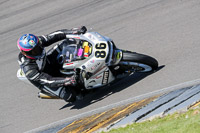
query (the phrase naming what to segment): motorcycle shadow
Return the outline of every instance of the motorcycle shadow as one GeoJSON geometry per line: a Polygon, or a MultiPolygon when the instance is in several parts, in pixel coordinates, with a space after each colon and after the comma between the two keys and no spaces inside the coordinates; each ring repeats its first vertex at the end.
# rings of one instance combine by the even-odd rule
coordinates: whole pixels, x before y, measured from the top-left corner
{"type": "Polygon", "coordinates": [[[86,94],[82,100],[78,100],[73,103],[68,103],[59,109],[60,110],[64,109],[68,107],[72,107],[69,109],[81,109],[95,103],[100,101],[113,94],[121,91],[138,82],[148,76],[154,73],[159,71],[160,70],[166,66],[164,65],[163,65],[159,67],[158,68],[157,70],[153,72],[143,73],[135,73],[132,75],[126,78],[116,81],[109,86],[104,87],[102,88],[98,88],[91,91],[87,94],[86,94]]]}

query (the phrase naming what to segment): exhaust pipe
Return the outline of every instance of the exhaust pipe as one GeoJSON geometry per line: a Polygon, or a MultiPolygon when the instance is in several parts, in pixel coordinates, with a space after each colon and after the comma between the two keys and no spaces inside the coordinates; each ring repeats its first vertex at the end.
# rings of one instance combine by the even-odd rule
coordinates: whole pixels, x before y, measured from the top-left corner
{"type": "Polygon", "coordinates": [[[57,96],[54,96],[48,93],[39,92],[38,95],[39,98],[44,99],[61,99],[57,96]]]}

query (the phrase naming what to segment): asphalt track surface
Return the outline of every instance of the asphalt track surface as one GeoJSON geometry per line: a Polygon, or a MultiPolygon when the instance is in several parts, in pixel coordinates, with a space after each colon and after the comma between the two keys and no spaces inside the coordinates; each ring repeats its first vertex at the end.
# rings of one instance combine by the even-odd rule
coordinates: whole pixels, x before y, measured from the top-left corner
{"type": "Polygon", "coordinates": [[[200,53],[200,1],[198,0],[106,0],[36,0],[32,1],[20,0],[11,1],[7,0],[1,0],[0,3],[0,57],[0,83],[1,87],[0,92],[0,132],[8,133],[9,132],[24,132],[63,119],[70,117],[101,107],[130,98],[188,81],[199,79],[200,72],[199,69],[200,63],[199,59],[200,53]],[[153,56],[159,61],[160,69],[156,72],[152,74],[137,74],[125,80],[119,84],[106,90],[99,90],[92,94],[87,96],[81,101],[76,102],[74,105],[69,105],[61,100],[42,100],[36,97],[38,90],[34,87],[19,81],[16,77],[16,72],[19,67],[17,62],[18,50],[16,44],[18,38],[25,33],[32,33],[38,35],[46,34],[59,29],[76,27],[84,25],[102,34],[112,38],[119,48],[126,49],[153,56]]]}

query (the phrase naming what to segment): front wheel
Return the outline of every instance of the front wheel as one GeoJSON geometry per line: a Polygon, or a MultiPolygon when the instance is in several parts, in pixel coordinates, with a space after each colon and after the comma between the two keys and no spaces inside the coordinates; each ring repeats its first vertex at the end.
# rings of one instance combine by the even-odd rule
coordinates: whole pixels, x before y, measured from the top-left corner
{"type": "Polygon", "coordinates": [[[154,58],[147,55],[140,54],[135,52],[125,51],[123,51],[122,60],[121,58],[120,64],[122,64],[124,66],[128,67],[129,69],[131,68],[135,70],[137,72],[147,72],[155,70],[158,68],[158,61],[154,58]]]}

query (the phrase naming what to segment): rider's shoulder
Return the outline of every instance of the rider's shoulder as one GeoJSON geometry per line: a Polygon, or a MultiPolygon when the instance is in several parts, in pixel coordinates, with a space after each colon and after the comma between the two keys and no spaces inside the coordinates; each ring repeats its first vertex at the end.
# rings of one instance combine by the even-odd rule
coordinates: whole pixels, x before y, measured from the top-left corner
{"type": "Polygon", "coordinates": [[[28,63],[34,62],[36,61],[28,58],[20,52],[18,56],[18,61],[22,63],[25,63],[26,61],[26,65],[28,63]]]}
{"type": "Polygon", "coordinates": [[[21,61],[22,61],[22,60],[25,56],[20,52],[18,55],[18,60],[21,61]]]}

